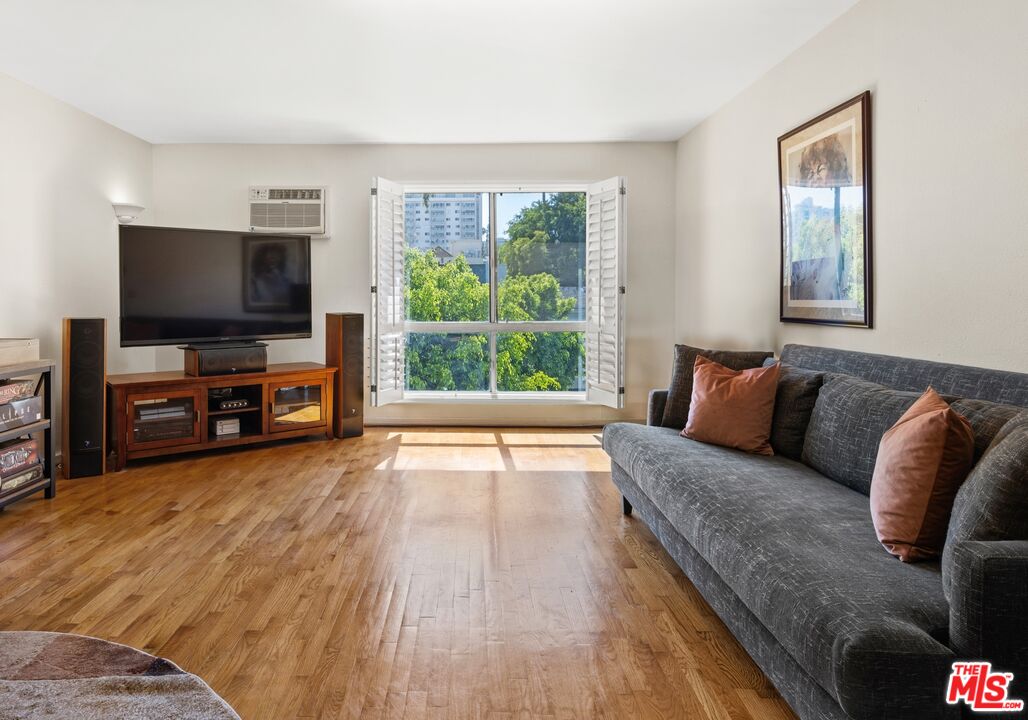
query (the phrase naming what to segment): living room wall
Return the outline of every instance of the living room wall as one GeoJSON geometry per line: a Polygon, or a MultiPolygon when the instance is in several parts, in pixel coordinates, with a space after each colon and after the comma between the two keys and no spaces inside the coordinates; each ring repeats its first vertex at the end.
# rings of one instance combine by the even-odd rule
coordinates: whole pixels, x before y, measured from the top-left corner
{"type": "MultiPolygon", "coordinates": [[[[61,358],[61,317],[104,317],[115,323],[118,317],[117,226],[111,202],[128,202],[148,206],[151,202],[151,145],[5,75],[0,74],[0,196],[3,210],[0,214],[0,255],[4,260],[4,306],[0,316],[0,337],[39,337],[42,357],[61,358]]],[[[110,372],[152,371],[155,353],[149,348],[119,350],[116,326],[108,334],[110,372]]]]}
{"type": "Polygon", "coordinates": [[[1028,20],[1028,2],[1007,0],[972,3],[959,0],[863,0],[678,142],[677,166],[676,338],[704,346],[779,348],[786,343],[808,343],[1028,372],[1028,201],[1028,144],[1028,93],[1024,92],[1024,72],[1028,63],[1022,31],[1028,20]],[[874,308],[874,330],[781,324],[778,320],[779,226],[776,137],[867,89],[872,91],[874,308]]]}
{"type": "MultiPolygon", "coordinates": [[[[617,418],[644,418],[647,390],[669,381],[673,329],[674,267],[670,260],[675,250],[674,223],[675,143],[607,143],[597,144],[503,145],[158,145],[154,147],[155,224],[237,230],[248,225],[247,188],[253,184],[322,184],[329,187],[329,218],[331,238],[313,240],[314,336],[311,340],[275,341],[268,350],[270,361],[319,360],[324,354],[323,313],[330,311],[369,312],[369,188],[374,175],[402,182],[573,182],[599,180],[620,174],[628,177],[628,367],[626,407],[622,413],[596,406],[425,404],[401,404],[370,410],[369,421],[429,422],[439,424],[589,424],[617,418]]],[[[165,348],[156,352],[159,370],[181,366],[181,351],[165,348]]]]}

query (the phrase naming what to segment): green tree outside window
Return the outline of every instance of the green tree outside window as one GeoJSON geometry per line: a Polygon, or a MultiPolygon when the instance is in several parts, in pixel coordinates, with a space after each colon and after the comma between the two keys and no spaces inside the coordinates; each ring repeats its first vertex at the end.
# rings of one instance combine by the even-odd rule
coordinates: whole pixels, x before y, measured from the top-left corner
{"type": "MultiPolygon", "coordinates": [[[[555,193],[526,207],[508,224],[508,241],[499,248],[500,259],[506,264],[507,274],[497,287],[498,319],[509,321],[566,321],[576,308],[578,299],[561,295],[561,284],[575,286],[579,281],[584,250],[585,198],[581,193],[555,193]]],[[[461,255],[442,265],[433,251],[408,248],[405,255],[406,279],[405,297],[408,319],[417,322],[480,322],[489,319],[489,288],[475,274],[467,260],[461,255]]],[[[502,391],[580,390],[580,362],[584,349],[580,332],[498,332],[497,337],[497,388],[502,391]]],[[[410,333],[407,338],[406,361],[408,390],[479,391],[488,389],[489,345],[487,334],[410,333]]]]}

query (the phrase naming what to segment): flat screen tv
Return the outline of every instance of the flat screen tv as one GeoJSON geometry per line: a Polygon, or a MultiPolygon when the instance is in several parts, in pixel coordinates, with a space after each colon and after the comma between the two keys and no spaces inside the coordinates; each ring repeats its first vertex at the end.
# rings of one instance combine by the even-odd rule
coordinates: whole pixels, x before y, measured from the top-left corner
{"type": "Polygon", "coordinates": [[[311,337],[310,236],[264,234],[124,225],[120,227],[120,295],[121,299],[120,342],[123,347],[311,337]]]}

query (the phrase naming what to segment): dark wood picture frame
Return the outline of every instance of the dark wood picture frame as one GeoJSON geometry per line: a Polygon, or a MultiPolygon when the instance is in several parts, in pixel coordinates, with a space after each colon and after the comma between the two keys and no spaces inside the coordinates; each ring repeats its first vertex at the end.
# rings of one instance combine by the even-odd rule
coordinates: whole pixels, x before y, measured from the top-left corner
{"type": "MultiPolygon", "coordinates": [[[[779,217],[780,223],[779,290],[780,322],[815,324],[868,328],[873,328],[872,198],[871,107],[871,91],[866,91],[778,137],[779,217]],[[786,295],[790,290],[786,283],[786,244],[790,239],[787,234],[787,224],[792,222],[791,215],[787,217],[786,196],[786,169],[783,165],[783,145],[795,136],[829,120],[850,110],[854,106],[858,106],[856,116],[860,121],[859,158],[853,158],[860,162],[861,192],[863,207],[863,312],[861,318],[848,319],[823,308],[820,317],[815,313],[807,317],[787,314],[786,295]]],[[[840,238],[839,186],[835,185],[836,189],[835,212],[835,235],[840,238]]],[[[821,187],[828,187],[831,185],[811,185],[821,187]]]]}

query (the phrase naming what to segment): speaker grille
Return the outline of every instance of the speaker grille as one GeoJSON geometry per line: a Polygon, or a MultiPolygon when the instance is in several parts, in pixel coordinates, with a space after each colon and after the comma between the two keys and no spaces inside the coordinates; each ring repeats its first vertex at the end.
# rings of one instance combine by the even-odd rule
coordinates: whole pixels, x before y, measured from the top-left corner
{"type": "Polygon", "coordinates": [[[334,430],[338,437],[353,437],[363,434],[365,340],[363,326],[363,316],[355,313],[331,313],[326,316],[326,364],[336,367],[334,409],[334,430]]]}
{"type": "Polygon", "coordinates": [[[216,375],[263,371],[267,365],[266,347],[262,345],[256,345],[252,347],[238,347],[212,348],[199,351],[199,361],[198,370],[200,375],[216,375]]]}
{"type": "Polygon", "coordinates": [[[69,469],[68,476],[73,478],[101,474],[104,437],[105,349],[105,321],[101,319],[69,319],[66,335],[68,346],[65,350],[66,361],[64,394],[65,398],[68,445],[65,449],[67,456],[63,459],[69,469]]]}

